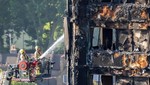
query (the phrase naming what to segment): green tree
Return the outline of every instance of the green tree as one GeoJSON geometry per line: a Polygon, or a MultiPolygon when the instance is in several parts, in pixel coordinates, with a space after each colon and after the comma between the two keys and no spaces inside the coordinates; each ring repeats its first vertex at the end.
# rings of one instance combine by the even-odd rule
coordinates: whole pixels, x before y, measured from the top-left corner
{"type": "MultiPolygon", "coordinates": [[[[4,31],[9,32],[9,30],[13,30],[13,31],[17,37],[20,37],[21,32],[24,30],[28,35],[32,37],[33,40],[25,41],[29,44],[27,45],[32,45],[34,42],[34,40],[38,40],[38,45],[42,46],[46,50],[48,46],[50,46],[63,32],[62,27],[62,23],[63,15],[65,7],[65,0],[0,0],[0,11],[1,9],[0,16],[0,27],[1,31],[0,33],[1,37],[5,33],[4,31]],[[49,23],[50,26],[49,27],[50,30],[44,29],[44,26],[47,24],[45,23],[49,23]],[[49,22],[53,22],[53,24],[51,23],[49,22]]],[[[0,38],[0,43],[1,47],[0,50],[4,49],[1,46],[3,46],[3,40],[4,39],[0,38]]]]}
{"type": "MultiPolygon", "coordinates": [[[[8,8],[9,6],[8,2],[10,1],[8,0],[0,0],[0,5],[1,3],[0,8],[0,12],[1,10],[0,15],[0,36],[3,36],[5,32],[4,33],[4,29],[8,29],[9,28],[10,18],[10,13],[8,8]]],[[[4,45],[3,40],[3,39],[4,38],[0,37],[0,52],[3,52],[4,48],[3,45],[4,45]]]]}

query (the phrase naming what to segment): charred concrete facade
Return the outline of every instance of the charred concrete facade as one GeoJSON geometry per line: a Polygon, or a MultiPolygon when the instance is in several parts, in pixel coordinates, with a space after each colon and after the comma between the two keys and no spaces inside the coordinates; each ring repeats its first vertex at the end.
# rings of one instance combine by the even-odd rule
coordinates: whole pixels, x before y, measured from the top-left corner
{"type": "Polygon", "coordinates": [[[98,74],[102,75],[102,85],[149,85],[150,69],[150,65],[149,67],[150,61],[150,0],[67,0],[66,16],[64,19],[65,44],[66,51],[66,57],[68,61],[68,85],[92,85],[93,74],[98,74]],[[107,80],[112,80],[108,82],[107,80]],[[114,77],[115,75],[115,79],[113,79],[114,77]]]}

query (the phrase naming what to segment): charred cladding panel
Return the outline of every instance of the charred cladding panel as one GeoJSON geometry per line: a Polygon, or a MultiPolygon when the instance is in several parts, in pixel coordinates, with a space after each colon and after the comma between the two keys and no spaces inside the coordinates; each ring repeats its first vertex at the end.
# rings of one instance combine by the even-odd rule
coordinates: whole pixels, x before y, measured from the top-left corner
{"type": "Polygon", "coordinates": [[[89,4],[90,10],[90,23],[91,21],[90,25],[90,29],[95,30],[95,28],[99,28],[101,32],[98,32],[98,34],[92,33],[93,31],[92,30],[91,33],[94,37],[92,37],[94,40],[95,35],[97,35],[99,39],[96,39],[96,44],[97,46],[94,45],[90,51],[89,55],[90,54],[92,62],[88,65],[92,64],[93,72],[97,71],[98,72],[102,74],[108,74],[112,75],[113,74],[117,75],[132,76],[139,76],[144,75],[144,77],[150,76],[149,65],[149,59],[150,53],[149,55],[150,49],[150,34],[149,30],[150,26],[150,11],[149,0],[123,0],[125,1],[119,0],[112,0],[108,1],[100,0],[102,1],[96,0],[94,0],[90,2],[93,4],[89,4]]]}
{"type": "MultiPolygon", "coordinates": [[[[71,27],[66,29],[71,29],[72,33],[68,33],[71,39],[70,44],[70,55],[67,57],[70,58],[68,67],[69,83],[71,85],[90,85],[87,77],[92,74],[96,73],[97,74],[118,76],[137,77],[150,77],[150,49],[150,0],[67,0],[70,1],[68,6],[70,10],[70,14],[68,22],[71,27]],[[86,83],[82,82],[84,78],[86,83]]],[[[139,85],[140,85],[139,81],[143,82],[143,80],[136,79],[132,79],[132,80],[127,83],[126,85],[133,83],[139,85]]],[[[117,79],[116,85],[123,85],[118,82],[123,79],[117,79]]],[[[123,82],[124,84],[124,79],[123,82]]]]}
{"type": "Polygon", "coordinates": [[[149,12],[149,8],[144,5],[128,4],[120,4],[122,5],[118,4],[98,4],[98,6],[96,5],[92,5],[91,8],[91,20],[95,22],[96,26],[99,26],[105,28],[110,28],[127,29],[147,29],[149,25],[150,20],[149,18],[150,14],[149,12]]]}
{"type": "Polygon", "coordinates": [[[116,35],[117,39],[117,44],[118,50],[127,51],[131,51],[129,52],[134,51],[147,52],[149,49],[149,37],[150,39],[149,34],[149,30],[117,30],[117,35],[116,33],[117,37],[116,35]]]}

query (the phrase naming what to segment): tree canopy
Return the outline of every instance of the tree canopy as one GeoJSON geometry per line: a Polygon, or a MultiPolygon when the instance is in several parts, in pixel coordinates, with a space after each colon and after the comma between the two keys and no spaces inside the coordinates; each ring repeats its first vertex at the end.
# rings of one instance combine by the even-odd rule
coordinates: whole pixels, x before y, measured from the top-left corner
{"type": "MultiPolygon", "coordinates": [[[[63,31],[62,27],[64,10],[65,8],[65,0],[0,0],[0,31],[1,29],[0,36],[6,35],[4,34],[8,33],[12,33],[15,34],[18,39],[23,31],[29,35],[29,36],[33,39],[24,41],[24,42],[28,43],[28,46],[33,45],[36,39],[37,41],[37,45],[39,45],[43,47],[45,51],[59,36],[61,36],[63,32],[63,31]]],[[[3,48],[4,50],[4,41],[2,37],[0,39],[0,51],[1,53],[3,48]]],[[[6,41],[7,43],[9,42],[7,41],[6,41]]]]}

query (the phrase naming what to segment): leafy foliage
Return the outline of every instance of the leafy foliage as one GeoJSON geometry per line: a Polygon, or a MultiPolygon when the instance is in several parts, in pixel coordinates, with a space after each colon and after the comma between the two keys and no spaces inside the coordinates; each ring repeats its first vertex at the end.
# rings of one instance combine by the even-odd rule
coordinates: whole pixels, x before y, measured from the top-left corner
{"type": "MultiPolygon", "coordinates": [[[[65,0],[0,0],[0,11],[1,9],[0,18],[0,30],[1,28],[0,36],[4,35],[6,30],[6,32],[9,32],[10,30],[18,37],[20,37],[22,31],[24,30],[32,39],[32,40],[25,41],[28,43],[28,46],[33,45],[35,39],[36,41],[37,39],[37,44],[44,48],[44,50],[46,50],[48,45],[49,47],[61,34],[62,36],[63,30],[62,32],[63,15],[65,7],[65,0]]],[[[3,46],[3,40],[4,39],[0,38],[0,46],[3,46]]],[[[1,50],[3,48],[0,48],[0,52],[1,50]]]]}
{"type": "Polygon", "coordinates": [[[51,24],[52,23],[48,22],[44,25],[43,30],[50,30],[51,26],[51,24]]]}

